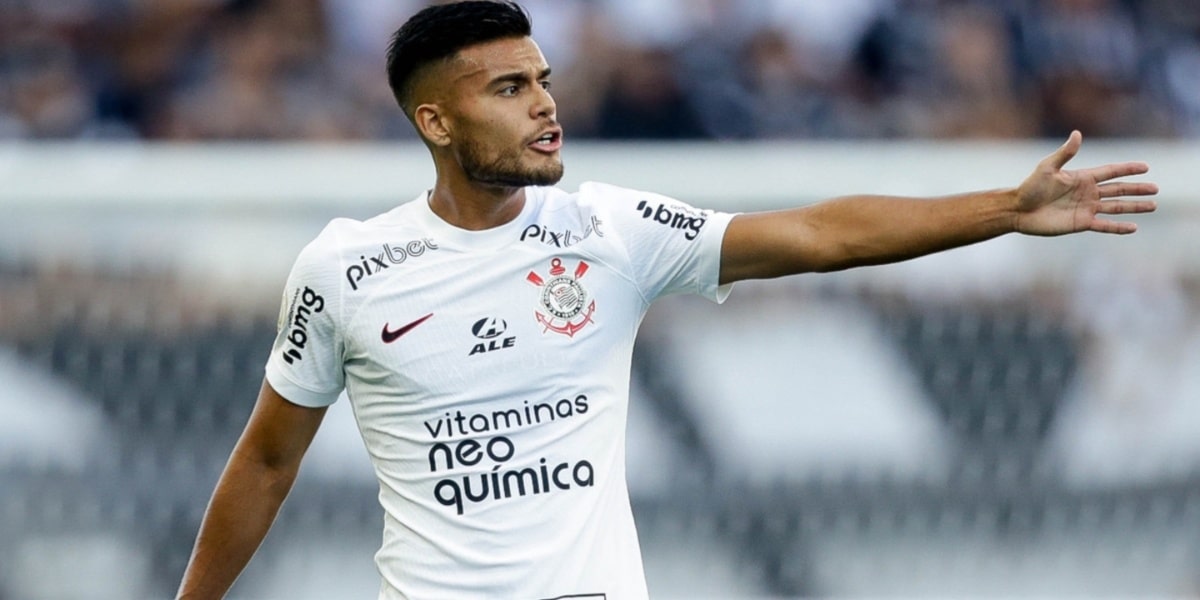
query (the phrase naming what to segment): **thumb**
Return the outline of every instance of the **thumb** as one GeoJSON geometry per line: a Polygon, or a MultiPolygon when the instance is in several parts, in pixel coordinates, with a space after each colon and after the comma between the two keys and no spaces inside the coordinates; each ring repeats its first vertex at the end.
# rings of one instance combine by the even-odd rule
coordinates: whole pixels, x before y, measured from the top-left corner
{"type": "Polygon", "coordinates": [[[1077,130],[1073,130],[1065,143],[1049,156],[1045,159],[1057,170],[1060,170],[1073,158],[1077,155],[1082,143],[1082,134],[1077,130]]]}

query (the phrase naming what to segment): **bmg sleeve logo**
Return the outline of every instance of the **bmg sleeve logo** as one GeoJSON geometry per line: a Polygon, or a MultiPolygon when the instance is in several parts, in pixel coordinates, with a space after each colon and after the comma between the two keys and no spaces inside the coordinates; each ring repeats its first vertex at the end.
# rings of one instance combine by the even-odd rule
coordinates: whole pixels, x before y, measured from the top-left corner
{"type": "Polygon", "coordinates": [[[670,228],[684,231],[684,237],[689,240],[694,240],[699,234],[707,219],[706,213],[680,205],[676,205],[669,208],[661,203],[654,207],[650,206],[646,200],[641,200],[637,206],[642,215],[642,219],[648,219],[670,228]]]}
{"type": "Polygon", "coordinates": [[[283,324],[289,328],[286,338],[286,348],[282,355],[287,364],[293,364],[297,360],[302,360],[303,356],[301,352],[305,347],[309,338],[308,332],[309,316],[322,312],[325,306],[325,301],[323,297],[307,286],[294,294],[291,304],[292,309],[288,314],[287,321],[283,324]]]}

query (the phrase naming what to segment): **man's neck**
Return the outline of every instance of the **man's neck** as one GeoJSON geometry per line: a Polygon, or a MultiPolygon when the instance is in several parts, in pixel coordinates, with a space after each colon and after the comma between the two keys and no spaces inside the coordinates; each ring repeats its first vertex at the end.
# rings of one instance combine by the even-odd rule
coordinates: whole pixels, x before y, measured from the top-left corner
{"type": "Polygon", "coordinates": [[[494,228],[509,222],[516,218],[522,210],[526,199],[525,188],[481,186],[471,183],[456,185],[439,180],[428,199],[431,210],[444,221],[461,229],[476,231],[494,228]]]}

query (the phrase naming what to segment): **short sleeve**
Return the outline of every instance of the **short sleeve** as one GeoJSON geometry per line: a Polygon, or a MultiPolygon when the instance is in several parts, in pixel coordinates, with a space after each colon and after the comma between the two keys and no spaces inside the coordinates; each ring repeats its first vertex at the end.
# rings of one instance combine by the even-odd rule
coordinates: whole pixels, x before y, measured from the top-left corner
{"type": "Polygon", "coordinates": [[[721,247],[725,231],[734,214],[699,209],[681,201],[662,195],[597,183],[588,183],[580,188],[585,196],[591,195],[597,207],[602,207],[625,246],[632,276],[648,302],[668,294],[690,293],[699,295],[719,303],[727,299],[733,284],[719,286],[721,247]]]}
{"type": "Polygon", "coordinates": [[[319,237],[302,250],[291,271],[282,297],[277,334],[266,367],[266,379],[281,396],[298,405],[316,407],[332,405],[344,387],[343,344],[339,326],[341,302],[338,274],[339,264],[332,232],[328,227],[319,237]]]}

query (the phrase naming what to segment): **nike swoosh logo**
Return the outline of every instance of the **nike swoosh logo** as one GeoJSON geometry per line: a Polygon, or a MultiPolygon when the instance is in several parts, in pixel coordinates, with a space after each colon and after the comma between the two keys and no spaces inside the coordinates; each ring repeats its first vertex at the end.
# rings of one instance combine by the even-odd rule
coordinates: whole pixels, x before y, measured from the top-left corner
{"type": "Polygon", "coordinates": [[[390,344],[422,323],[433,316],[433,312],[393,331],[389,331],[389,324],[385,323],[381,336],[384,343],[390,344]]]}

